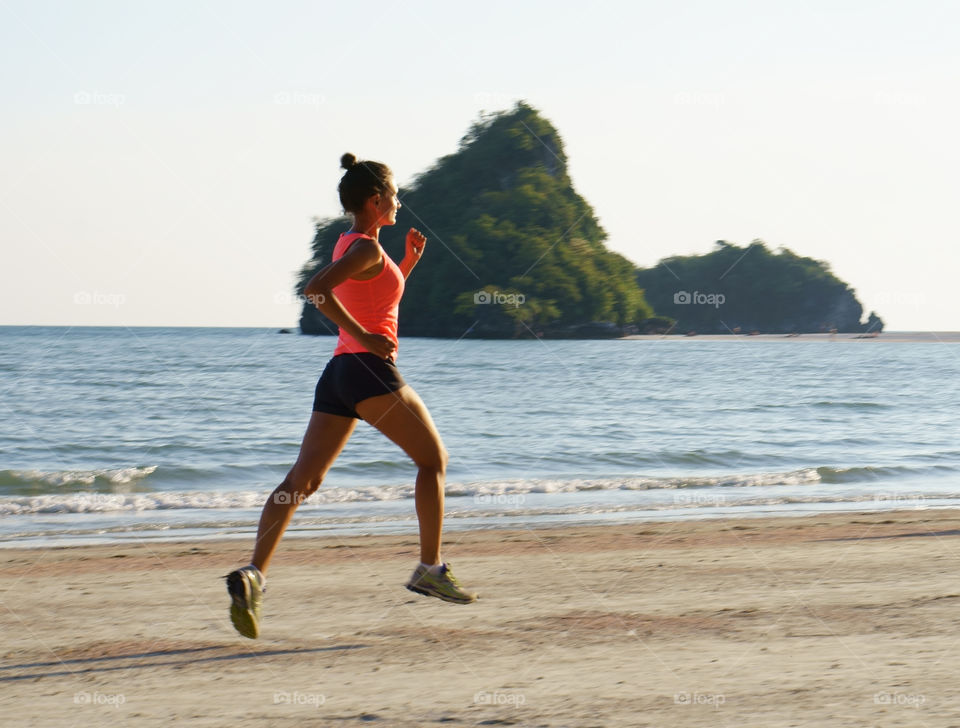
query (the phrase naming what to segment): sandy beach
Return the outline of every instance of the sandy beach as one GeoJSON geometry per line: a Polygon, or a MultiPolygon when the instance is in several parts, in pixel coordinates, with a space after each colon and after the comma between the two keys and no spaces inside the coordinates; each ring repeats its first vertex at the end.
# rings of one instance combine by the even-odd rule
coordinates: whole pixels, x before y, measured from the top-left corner
{"type": "Polygon", "coordinates": [[[414,563],[415,541],[406,536],[286,540],[270,573],[261,640],[247,641],[232,632],[221,575],[247,561],[249,542],[199,542],[0,551],[4,621],[0,697],[4,726],[445,726],[959,726],[957,610],[960,606],[960,510],[912,511],[891,513],[639,524],[628,526],[450,533],[445,553],[461,580],[482,593],[477,605],[452,605],[414,595],[400,587],[414,563]]]}

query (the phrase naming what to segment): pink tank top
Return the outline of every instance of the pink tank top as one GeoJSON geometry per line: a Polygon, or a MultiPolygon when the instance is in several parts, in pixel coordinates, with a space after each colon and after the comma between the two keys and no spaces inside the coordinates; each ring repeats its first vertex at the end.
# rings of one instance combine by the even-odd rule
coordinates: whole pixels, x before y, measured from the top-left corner
{"type": "MultiPolygon", "coordinates": [[[[333,292],[346,309],[367,332],[385,335],[392,340],[397,347],[394,352],[394,361],[399,347],[398,336],[398,308],[404,289],[404,277],[399,268],[381,246],[381,253],[384,264],[380,273],[370,279],[364,280],[348,279],[334,288],[333,292]]],[[[366,352],[367,348],[341,328],[334,354],[366,352]]],[[[359,238],[374,239],[362,233],[342,233],[334,248],[332,260],[336,261],[345,254],[352,243],[359,238]]]]}

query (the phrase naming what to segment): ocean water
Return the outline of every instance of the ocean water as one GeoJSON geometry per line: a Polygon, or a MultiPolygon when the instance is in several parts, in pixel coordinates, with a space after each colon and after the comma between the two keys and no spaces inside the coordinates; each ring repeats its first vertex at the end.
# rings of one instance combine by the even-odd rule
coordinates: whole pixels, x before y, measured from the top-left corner
{"type": "MultiPolygon", "coordinates": [[[[905,508],[960,507],[960,346],[954,343],[644,340],[582,341],[504,341],[401,339],[399,369],[428,405],[449,451],[446,529],[498,528],[736,516],[784,515],[905,508]]],[[[334,346],[334,338],[276,334],[275,329],[0,327],[0,544],[8,546],[253,536],[262,503],[294,462],[310,412],[314,385],[334,346]]],[[[399,449],[362,422],[320,491],[300,507],[288,535],[416,532],[413,498],[414,467],[399,449]]]]}

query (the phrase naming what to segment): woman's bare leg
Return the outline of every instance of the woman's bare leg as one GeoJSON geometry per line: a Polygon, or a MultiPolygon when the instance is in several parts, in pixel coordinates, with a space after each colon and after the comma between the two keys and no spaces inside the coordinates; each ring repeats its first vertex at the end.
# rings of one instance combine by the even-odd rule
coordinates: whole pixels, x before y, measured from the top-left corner
{"type": "Polygon", "coordinates": [[[418,467],[415,492],[415,499],[420,531],[420,561],[426,564],[439,564],[444,506],[444,492],[445,474],[448,456],[429,412],[419,396],[408,384],[394,392],[365,399],[356,405],[357,413],[403,449],[418,467]]]}
{"type": "Polygon", "coordinates": [[[346,444],[356,425],[357,419],[320,412],[313,412],[305,434],[298,458],[283,482],[270,494],[261,515],[252,563],[265,575],[271,559],[298,505],[317,490],[329,469],[346,444]]]}

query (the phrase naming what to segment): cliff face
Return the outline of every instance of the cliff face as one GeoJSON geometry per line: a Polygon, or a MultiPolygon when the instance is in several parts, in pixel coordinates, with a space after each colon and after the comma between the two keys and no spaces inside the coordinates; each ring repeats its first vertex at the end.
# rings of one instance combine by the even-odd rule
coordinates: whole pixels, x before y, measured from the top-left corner
{"type": "MultiPolygon", "coordinates": [[[[591,322],[606,322],[614,334],[652,315],[634,278],[634,265],[603,246],[606,236],[588,203],[572,189],[561,138],[554,127],[530,106],[520,103],[511,111],[482,117],[462,140],[458,152],[442,158],[399,193],[402,204],[395,226],[381,229],[381,243],[394,260],[402,258],[404,237],[410,226],[420,229],[428,238],[426,254],[408,280],[400,312],[400,335],[452,337],[510,337],[574,335],[591,322]]],[[[350,225],[347,219],[317,220],[311,260],[301,269],[298,292],[314,273],[329,262],[337,236],[350,225]]],[[[309,303],[303,310],[300,329],[306,333],[332,333],[336,329],[309,303]]]]}

